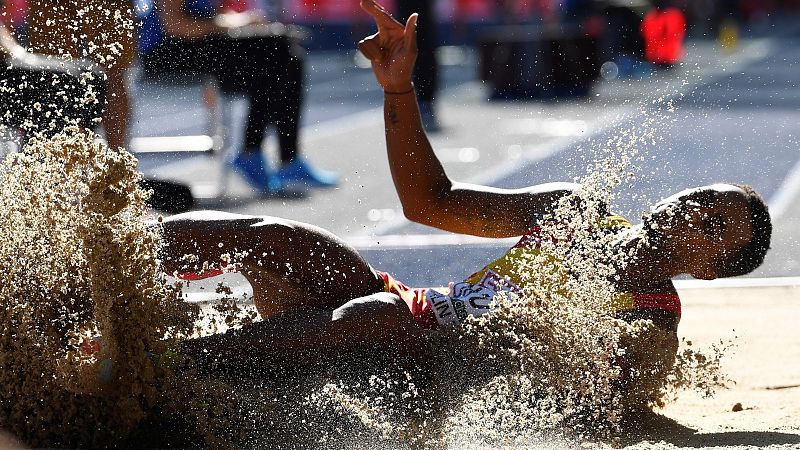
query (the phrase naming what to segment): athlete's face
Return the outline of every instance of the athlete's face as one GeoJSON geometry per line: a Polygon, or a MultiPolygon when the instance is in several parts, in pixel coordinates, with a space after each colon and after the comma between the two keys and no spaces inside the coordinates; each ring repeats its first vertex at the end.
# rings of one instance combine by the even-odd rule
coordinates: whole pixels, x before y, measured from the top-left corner
{"type": "Polygon", "coordinates": [[[716,184],[684,190],[657,203],[646,217],[644,223],[652,246],[656,247],[685,268],[686,272],[697,278],[706,279],[713,279],[717,277],[717,269],[751,241],[752,235],[751,213],[744,191],[735,186],[726,184],[716,184]]]}

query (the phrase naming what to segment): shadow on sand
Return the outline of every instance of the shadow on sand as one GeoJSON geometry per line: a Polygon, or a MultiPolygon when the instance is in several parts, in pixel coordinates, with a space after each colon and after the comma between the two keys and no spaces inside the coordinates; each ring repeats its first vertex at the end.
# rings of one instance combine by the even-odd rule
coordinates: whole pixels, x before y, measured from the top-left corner
{"type": "Polygon", "coordinates": [[[621,444],[625,446],[632,445],[645,441],[652,442],[665,442],[679,447],[694,448],[705,448],[741,446],[796,445],[800,444],[800,434],[765,431],[740,431],[705,433],[698,432],[697,430],[681,424],[674,420],[659,414],[651,410],[647,409],[633,413],[623,425],[623,438],[621,444]]]}

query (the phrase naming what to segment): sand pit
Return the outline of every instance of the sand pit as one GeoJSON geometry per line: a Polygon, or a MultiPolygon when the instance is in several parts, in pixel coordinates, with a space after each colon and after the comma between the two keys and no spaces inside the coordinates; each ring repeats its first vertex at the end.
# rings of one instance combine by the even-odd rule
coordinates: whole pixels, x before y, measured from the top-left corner
{"type": "Polygon", "coordinates": [[[774,446],[780,448],[800,448],[800,372],[797,365],[800,360],[800,285],[797,279],[770,279],[760,281],[736,280],[706,283],[689,282],[679,285],[679,291],[684,301],[684,313],[679,334],[700,344],[714,342],[720,339],[733,339],[735,346],[723,363],[724,372],[735,382],[729,389],[720,391],[712,398],[703,398],[691,392],[683,392],[676,402],[668,405],[642,429],[649,443],[637,442],[634,432],[630,435],[629,448],[760,448],[774,446]]]}
{"type": "MultiPolygon", "coordinates": [[[[626,428],[620,443],[624,449],[679,449],[702,448],[738,449],[751,448],[800,448],[800,370],[796,367],[800,357],[800,329],[796,326],[800,313],[800,280],[796,279],[749,279],[709,282],[686,281],[677,283],[685,308],[678,335],[694,341],[695,345],[704,346],[724,339],[733,341],[734,345],[723,360],[723,370],[733,382],[709,399],[690,391],[681,392],[676,401],[642,415],[641,422],[626,428]]],[[[575,444],[557,440],[532,444],[531,448],[556,448],[575,444]]],[[[605,444],[590,444],[605,448],[611,448],[605,444]]],[[[474,447],[485,449],[497,447],[474,447]]]]}

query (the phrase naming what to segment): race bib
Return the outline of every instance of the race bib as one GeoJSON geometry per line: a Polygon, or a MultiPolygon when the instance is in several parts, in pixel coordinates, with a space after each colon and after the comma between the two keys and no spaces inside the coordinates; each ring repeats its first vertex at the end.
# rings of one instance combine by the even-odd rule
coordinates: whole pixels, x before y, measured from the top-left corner
{"type": "Polygon", "coordinates": [[[450,285],[449,293],[445,294],[433,289],[428,290],[426,294],[428,300],[439,324],[444,325],[451,325],[460,324],[469,316],[480,316],[491,312],[490,305],[496,292],[495,290],[482,285],[465,282],[460,282],[450,285]]]}

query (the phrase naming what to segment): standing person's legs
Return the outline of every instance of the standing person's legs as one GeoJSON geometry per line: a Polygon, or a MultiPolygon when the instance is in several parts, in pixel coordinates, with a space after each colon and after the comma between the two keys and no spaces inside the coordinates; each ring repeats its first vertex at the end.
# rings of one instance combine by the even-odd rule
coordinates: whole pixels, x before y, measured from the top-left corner
{"type": "Polygon", "coordinates": [[[72,9],[75,6],[72,1],[54,2],[47,0],[28,0],[28,30],[29,48],[33,53],[72,58],[78,56],[75,39],[80,30],[80,23],[75,21],[72,9]]]}
{"type": "Polygon", "coordinates": [[[29,36],[32,51],[49,55],[91,59],[103,69],[107,80],[107,100],[103,116],[107,139],[110,147],[126,146],[130,109],[126,77],[126,72],[133,62],[137,51],[133,34],[133,9],[127,0],[96,0],[82,1],[70,0],[56,3],[48,0],[29,0],[29,36]]]}
{"type": "Polygon", "coordinates": [[[302,95],[304,80],[304,62],[302,56],[296,49],[288,36],[251,34],[243,37],[225,39],[220,37],[229,51],[221,57],[226,61],[215,69],[224,88],[246,92],[250,101],[250,106],[245,135],[244,152],[254,152],[260,149],[267,125],[275,124],[278,134],[281,162],[288,162],[296,156],[298,149],[299,121],[301,111],[302,95]]]}
{"type": "MultiPolygon", "coordinates": [[[[282,162],[300,162],[300,174],[308,177],[301,180],[312,186],[327,186],[336,184],[336,174],[311,168],[298,157],[299,122],[303,89],[303,61],[288,36],[251,33],[240,37],[233,37],[226,35],[213,35],[201,40],[167,39],[145,57],[145,68],[155,71],[194,71],[213,74],[226,92],[240,92],[247,95],[250,105],[247,122],[244,146],[232,163],[252,186],[264,191],[276,191],[282,188],[281,178],[292,181],[292,174],[272,172],[261,151],[261,145],[268,124],[274,123],[278,129],[282,162]]],[[[298,168],[292,163],[287,168],[298,168]]]]}
{"type": "Polygon", "coordinates": [[[225,257],[230,259],[253,286],[254,298],[258,312],[265,318],[297,310],[332,311],[353,299],[384,291],[383,281],[360,255],[351,247],[332,234],[320,228],[298,222],[271,217],[257,217],[208,211],[172,216],[163,222],[165,245],[163,252],[163,266],[166,273],[181,273],[202,272],[204,262],[218,267],[225,257]]]}
{"type": "MultiPolygon", "coordinates": [[[[282,165],[288,164],[298,156],[299,129],[303,99],[303,90],[305,77],[304,68],[304,59],[299,52],[290,50],[290,56],[284,62],[285,71],[283,76],[278,79],[270,97],[271,111],[279,111],[283,113],[274,116],[272,121],[275,125],[280,151],[280,161],[282,165]]],[[[296,49],[296,45],[288,44],[291,48],[296,49]]]]}
{"type": "Polygon", "coordinates": [[[244,151],[252,154],[260,151],[266,127],[270,124],[274,125],[277,133],[281,168],[274,176],[283,185],[298,184],[305,187],[328,187],[338,184],[338,177],[335,173],[315,168],[299,154],[299,135],[305,79],[303,52],[291,36],[261,33],[257,32],[231,41],[228,46],[228,62],[220,66],[220,78],[229,81],[229,85],[249,93],[250,107],[246,132],[244,151]],[[236,69],[232,76],[231,67],[236,69]],[[237,51],[230,51],[232,46],[237,51]]]}
{"type": "Polygon", "coordinates": [[[283,112],[271,108],[270,98],[275,95],[282,96],[287,95],[277,87],[287,78],[286,67],[291,58],[286,46],[277,44],[280,36],[263,37],[250,35],[239,37],[217,34],[198,40],[167,38],[145,57],[145,68],[154,72],[186,71],[213,74],[220,83],[223,91],[247,94],[250,105],[248,115],[243,152],[248,153],[254,152],[259,148],[264,137],[266,125],[283,112]]]}
{"type": "Polygon", "coordinates": [[[88,61],[64,61],[54,60],[38,55],[28,54],[23,58],[17,59],[11,64],[5,63],[0,70],[0,123],[6,126],[21,129],[28,135],[39,132],[46,136],[50,136],[71,125],[78,125],[91,129],[100,117],[105,100],[105,90],[102,74],[92,68],[88,61]]]}
{"type": "Polygon", "coordinates": [[[131,113],[131,106],[127,74],[135,59],[137,50],[133,24],[134,18],[131,2],[127,0],[91,0],[81,3],[87,5],[88,11],[84,16],[83,33],[86,42],[99,47],[97,51],[89,55],[103,70],[107,77],[107,100],[103,120],[107,142],[110,147],[127,147],[131,113]]]}
{"type": "Polygon", "coordinates": [[[105,132],[108,145],[113,148],[120,147],[127,147],[131,108],[127,83],[127,68],[117,67],[113,67],[115,68],[106,70],[108,98],[103,116],[103,121],[105,125],[105,132]]]}
{"type": "MultiPolygon", "coordinates": [[[[297,153],[297,137],[299,113],[287,108],[276,108],[271,99],[285,97],[290,101],[295,99],[295,93],[289,90],[285,92],[280,89],[288,80],[287,66],[292,59],[287,46],[282,41],[289,39],[284,36],[262,36],[250,34],[246,36],[232,37],[225,35],[216,35],[205,39],[206,51],[215,63],[207,69],[216,76],[224,90],[245,93],[248,98],[249,106],[243,146],[233,161],[233,166],[253,185],[267,192],[280,191],[283,187],[279,178],[271,168],[261,149],[268,123],[277,123],[279,117],[287,115],[294,119],[293,127],[282,141],[282,151],[297,153]]],[[[302,80],[294,80],[300,89],[302,80]]]]}
{"type": "MultiPolygon", "coordinates": [[[[257,110],[269,112],[268,108],[259,106],[261,102],[266,102],[267,96],[254,94],[249,87],[257,83],[249,82],[244,78],[251,76],[244,63],[248,63],[248,58],[237,57],[241,52],[237,47],[237,40],[224,35],[214,35],[201,39],[195,40],[175,38],[166,38],[142,58],[145,72],[151,74],[190,73],[214,75],[226,92],[240,92],[248,95],[252,112],[254,105],[257,110]]],[[[229,161],[252,187],[263,192],[273,192],[282,188],[276,178],[271,176],[266,162],[257,146],[248,151],[240,151],[233,160],[229,161]]],[[[267,119],[261,118],[263,124],[260,131],[256,134],[257,138],[249,137],[260,145],[267,119]]],[[[258,89],[271,85],[271,81],[263,80],[258,89]]],[[[248,116],[248,129],[255,119],[251,112],[248,116]]],[[[262,56],[252,55],[257,61],[262,56]]],[[[244,149],[249,148],[246,142],[244,149]]]]}

